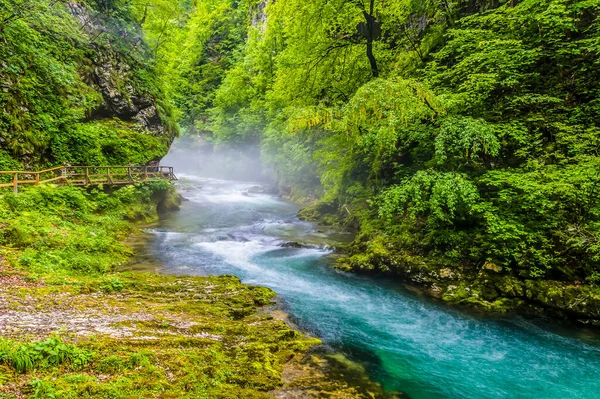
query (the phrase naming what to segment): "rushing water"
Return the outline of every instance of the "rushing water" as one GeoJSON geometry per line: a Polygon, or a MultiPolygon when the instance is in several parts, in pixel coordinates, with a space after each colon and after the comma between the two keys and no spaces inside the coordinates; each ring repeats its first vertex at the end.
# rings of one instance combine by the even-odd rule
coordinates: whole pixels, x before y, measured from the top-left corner
{"type": "Polygon", "coordinates": [[[172,214],[151,231],[150,256],[159,260],[161,272],[197,275],[234,274],[247,283],[270,287],[283,299],[290,314],[299,325],[366,366],[372,376],[387,389],[404,391],[412,398],[600,398],[600,349],[591,337],[576,336],[576,332],[553,331],[519,318],[494,318],[467,314],[417,296],[386,280],[375,280],[337,272],[328,266],[328,251],[318,248],[284,248],[280,245],[291,240],[319,244],[343,240],[344,236],[318,231],[316,227],[295,218],[298,207],[266,194],[244,194],[252,184],[185,176],[180,183],[181,192],[187,199],[180,212],[172,214]]]}

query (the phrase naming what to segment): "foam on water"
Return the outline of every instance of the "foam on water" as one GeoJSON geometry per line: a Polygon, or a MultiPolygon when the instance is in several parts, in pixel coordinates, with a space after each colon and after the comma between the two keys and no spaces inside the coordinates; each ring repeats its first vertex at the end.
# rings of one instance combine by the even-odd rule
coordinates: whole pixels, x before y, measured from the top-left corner
{"type": "Polygon", "coordinates": [[[301,327],[318,335],[326,342],[365,364],[370,373],[387,388],[406,391],[412,399],[457,398],[505,399],[572,398],[592,399],[600,397],[600,350],[594,341],[582,341],[573,336],[578,330],[555,332],[517,317],[494,317],[469,314],[414,295],[388,280],[377,280],[337,272],[328,266],[327,251],[316,248],[281,248],[283,242],[329,238],[314,226],[295,218],[297,207],[270,196],[247,197],[239,194],[254,184],[180,176],[186,191],[183,195],[197,200],[184,203],[180,212],[172,215],[153,231],[154,237],[150,250],[163,262],[165,272],[188,274],[235,274],[245,282],[270,287],[283,298],[290,314],[301,327]]]}
{"type": "Polygon", "coordinates": [[[220,257],[229,265],[249,271],[260,271],[260,267],[251,262],[252,257],[260,253],[268,252],[277,248],[275,247],[270,248],[258,241],[236,242],[238,241],[218,241],[216,242],[204,242],[196,244],[195,245],[220,257]]]}

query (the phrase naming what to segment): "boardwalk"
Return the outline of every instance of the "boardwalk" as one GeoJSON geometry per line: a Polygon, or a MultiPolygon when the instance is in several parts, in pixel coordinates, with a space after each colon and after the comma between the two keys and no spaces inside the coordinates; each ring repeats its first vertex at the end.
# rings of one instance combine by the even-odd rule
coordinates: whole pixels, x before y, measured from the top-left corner
{"type": "Polygon", "coordinates": [[[47,183],[68,184],[78,186],[97,185],[101,184],[106,185],[126,185],[151,180],[166,180],[170,181],[177,180],[172,167],[164,166],[68,166],[64,167],[57,167],[36,172],[32,171],[0,171],[0,188],[5,187],[12,187],[16,193],[20,185],[38,185],[47,183]]]}

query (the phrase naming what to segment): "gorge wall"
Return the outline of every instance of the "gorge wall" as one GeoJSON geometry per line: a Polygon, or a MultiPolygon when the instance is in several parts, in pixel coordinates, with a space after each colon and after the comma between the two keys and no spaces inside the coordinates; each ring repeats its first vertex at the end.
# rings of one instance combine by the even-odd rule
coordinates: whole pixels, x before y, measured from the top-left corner
{"type": "Polygon", "coordinates": [[[0,164],[1,169],[26,169],[65,163],[94,165],[107,164],[147,163],[158,160],[165,155],[178,130],[171,110],[166,104],[161,86],[154,72],[153,53],[144,42],[140,25],[133,11],[117,2],[91,1],[69,1],[65,3],[53,1],[36,0],[25,4],[3,1],[0,13],[0,60],[0,164]]]}

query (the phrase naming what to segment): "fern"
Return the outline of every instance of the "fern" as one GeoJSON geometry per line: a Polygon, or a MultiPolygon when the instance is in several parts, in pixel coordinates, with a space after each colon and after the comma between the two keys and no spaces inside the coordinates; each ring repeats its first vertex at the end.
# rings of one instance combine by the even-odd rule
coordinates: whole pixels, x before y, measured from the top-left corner
{"type": "Polygon", "coordinates": [[[74,369],[81,368],[91,361],[91,353],[81,349],[72,344],[65,343],[62,339],[56,337],[52,337],[42,341],[26,343],[21,343],[8,339],[0,338],[0,365],[4,365],[9,367],[19,374],[23,374],[31,371],[37,368],[48,368],[68,364],[74,369]]]}

